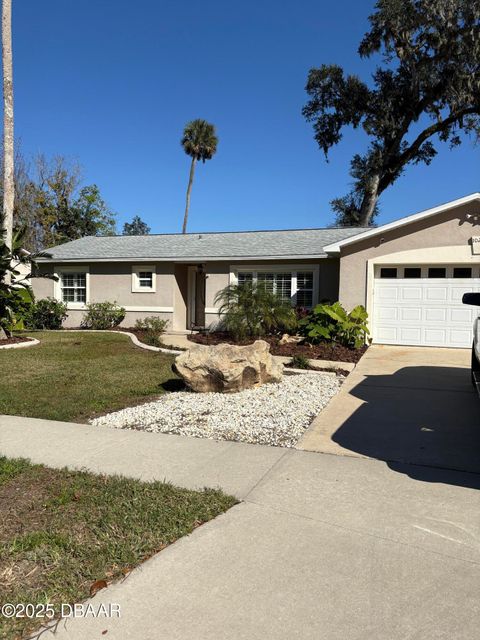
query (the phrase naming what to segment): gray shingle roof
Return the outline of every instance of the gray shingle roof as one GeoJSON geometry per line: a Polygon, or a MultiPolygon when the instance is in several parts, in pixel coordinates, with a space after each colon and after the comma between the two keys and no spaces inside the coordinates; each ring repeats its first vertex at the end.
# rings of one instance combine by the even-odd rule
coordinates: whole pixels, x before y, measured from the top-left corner
{"type": "Polygon", "coordinates": [[[49,260],[59,261],[120,260],[173,260],[178,261],[240,258],[313,257],[326,257],[323,247],[360,233],[365,230],[361,228],[324,228],[320,229],[207,233],[167,234],[140,236],[89,236],[60,245],[47,250],[52,256],[49,260]]]}

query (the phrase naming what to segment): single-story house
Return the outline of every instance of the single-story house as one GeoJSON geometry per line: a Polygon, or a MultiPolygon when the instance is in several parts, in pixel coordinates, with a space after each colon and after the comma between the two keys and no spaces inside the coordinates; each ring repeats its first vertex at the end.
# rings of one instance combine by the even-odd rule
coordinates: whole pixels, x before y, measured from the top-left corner
{"type": "Polygon", "coordinates": [[[79,326],[86,304],[90,302],[115,301],[127,309],[123,326],[133,326],[137,318],[156,315],[169,320],[169,329],[180,331],[197,326],[213,327],[219,320],[214,296],[228,284],[249,281],[268,282],[272,289],[298,306],[311,307],[321,300],[339,300],[348,310],[361,303],[367,307],[373,342],[385,344],[470,347],[475,309],[461,304],[463,292],[480,290],[480,234],[480,192],[374,228],[340,228],[214,233],[169,234],[138,236],[86,237],[49,249],[51,257],[40,260],[40,271],[57,274],[58,280],[32,278],[36,298],[51,296],[68,303],[67,327],[79,326]]]}

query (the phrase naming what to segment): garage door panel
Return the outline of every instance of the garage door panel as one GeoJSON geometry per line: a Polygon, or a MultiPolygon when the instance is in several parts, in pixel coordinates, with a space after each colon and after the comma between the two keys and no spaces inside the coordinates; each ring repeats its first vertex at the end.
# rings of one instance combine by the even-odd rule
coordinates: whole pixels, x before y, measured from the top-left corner
{"type": "Polygon", "coordinates": [[[405,307],[399,309],[399,320],[403,322],[408,321],[420,321],[422,316],[422,309],[419,307],[405,307]]]}
{"type": "Polygon", "coordinates": [[[426,345],[441,345],[443,346],[447,344],[447,329],[437,328],[427,328],[427,326],[424,330],[424,340],[426,345]]]}
{"type": "Polygon", "coordinates": [[[410,301],[416,300],[417,301],[421,301],[423,296],[423,291],[421,287],[414,286],[413,287],[408,286],[401,288],[400,292],[399,299],[410,301]]]}
{"type": "Polygon", "coordinates": [[[378,342],[388,344],[396,344],[399,338],[397,334],[397,327],[390,327],[382,326],[384,327],[379,327],[378,332],[378,342]]]}
{"type": "Polygon", "coordinates": [[[396,301],[400,292],[396,286],[383,286],[379,292],[379,299],[387,301],[396,301]]]}
{"type": "Polygon", "coordinates": [[[376,278],[374,292],[374,305],[372,323],[372,334],[375,342],[388,344],[463,347],[470,347],[472,340],[472,327],[479,310],[463,305],[461,299],[465,292],[480,291],[480,278],[463,280],[450,278],[434,281],[428,278],[416,279],[397,279],[393,282],[376,278]]]}
{"type": "Polygon", "coordinates": [[[463,347],[470,346],[472,341],[472,334],[471,330],[459,329],[451,329],[449,333],[449,340],[450,346],[459,347],[463,347]]]}
{"type": "Polygon", "coordinates": [[[380,321],[398,321],[399,309],[395,307],[380,307],[378,317],[380,321]]]}
{"type": "Polygon", "coordinates": [[[405,327],[400,327],[400,338],[403,344],[410,342],[415,344],[419,344],[422,339],[422,332],[420,327],[407,327],[403,326],[405,327]]]}
{"type": "Polygon", "coordinates": [[[459,323],[463,324],[464,323],[471,325],[474,319],[472,310],[465,307],[463,308],[454,308],[450,309],[450,318],[451,322],[459,323]]]}
{"type": "Polygon", "coordinates": [[[446,286],[440,286],[436,287],[430,286],[426,286],[425,291],[424,300],[429,301],[448,301],[448,290],[446,286]]]}
{"type": "Polygon", "coordinates": [[[444,323],[447,319],[447,309],[439,307],[430,308],[426,307],[428,308],[424,308],[424,317],[425,321],[430,322],[440,322],[444,323]]]}

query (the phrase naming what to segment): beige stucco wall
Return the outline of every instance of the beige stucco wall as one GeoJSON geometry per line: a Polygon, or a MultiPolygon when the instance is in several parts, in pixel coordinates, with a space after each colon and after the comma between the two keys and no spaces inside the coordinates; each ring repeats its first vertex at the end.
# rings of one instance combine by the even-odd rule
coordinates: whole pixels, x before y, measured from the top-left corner
{"type": "Polygon", "coordinates": [[[415,263],[415,253],[417,253],[419,264],[426,262],[425,248],[438,248],[431,254],[436,256],[427,261],[434,263],[455,264],[479,261],[480,256],[473,256],[470,244],[471,236],[480,235],[480,226],[466,219],[466,214],[480,215],[480,203],[472,203],[377,235],[345,247],[341,250],[339,295],[340,301],[349,309],[358,304],[367,305],[367,289],[368,261],[381,262],[382,256],[391,256],[385,259],[385,264],[415,263]],[[403,261],[401,255],[397,255],[393,258],[390,254],[397,254],[407,252],[403,261]],[[443,253],[440,248],[446,248],[443,253]]]}
{"type": "MultiPolygon", "coordinates": [[[[170,319],[169,329],[184,331],[187,327],[188,284],[188,264],[181,264],[152,262],[156,268],[156,292],[132,293],[132,263],[86,263],[76,265],[89,268],[89,302],[112,301],[129,308],[122,326],[133,326],[137,318],[156,315],[170,319]],[[162,311],[153,311],[152,308],[162,308],[162,311]],[[164,310],[171,309],[171,314],[164,310]],[[131,309],[138,306],[138,310],[131,309]]],[[[213,327],[218,321],[215,300],[216,293],[229,284],[231,267],[252,265],[251,261],[233,261],[208,262],[204,266],[206,278],[205,319],[206,326],[213,327]]],[[[286,265],[302,270],[302,265],[319,265],[319,283],[318,299],[338,300],[339,260],[332,258],[312,260],[255,261],[255,265],[268,266],[286,265]]],[[[55,281],[42,278],[34,278],[32,284],[36,298],[55,297],[55,281]]],[[[64,324],[67,327],[79,326],[84,312],[77,309],[69,309],[69,315],[64,324]]],[[[62,270],[62,264],[56,265],[41,265],[41,271],[51,273],[62,270]]]]}
{"type": "Polygon", "coordinates": [[[174,287],[173,305],[174,309],[172,323],[173,330],[185,330],[187,326],[187,311],[188,289],[188,266],[184,264],[176,264],[174,267],[173,289],[174,287]]]}
{"type": "MultiPolygon", "coordinates": [[[[89,266],[89,302],[101,302],[106,301],[115,302],[124,307],[135,307],[139,309],[128,309],[122,326],[132,327],[137,319],[155,315],[169,320],[169,329],[173,326],[173,312],[176,287],[173,263],[159,262],[148,263],[156,266],[156,286],[154,292],[132,292],[132,265],[137,263],[86,263],[75,265],[81,267],[89,266]],[[171,312],[165,311],[170,308],[171,312]]],[[[55,297],[55,281],[35,276],[32,280],[33,289],[36,299],[55,297]]],[[[65,327],[74,327],[79,326],[83,316],[83,310],[69,309],[68,316],[64,323],[65,327]]],[[[72,264],[64,265],[40,265],[40,273],[53,273],[65,266],[72,268],[72,264]]]]}

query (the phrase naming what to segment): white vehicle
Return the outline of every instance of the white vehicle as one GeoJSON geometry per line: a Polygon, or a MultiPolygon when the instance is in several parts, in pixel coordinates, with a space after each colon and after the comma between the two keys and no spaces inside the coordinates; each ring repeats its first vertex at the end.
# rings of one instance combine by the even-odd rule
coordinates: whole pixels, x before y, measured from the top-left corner
{"type": "MultiPolygon", "coordinates": [[[[474,322],[473,331],[472,357],[471,358],[471,371],[472,383],[480,396],[480,319],[478,315],[474,322]]],[[[463,303],[480,307],[480,293],[465,293],[462,298],[463,303]]]]}

